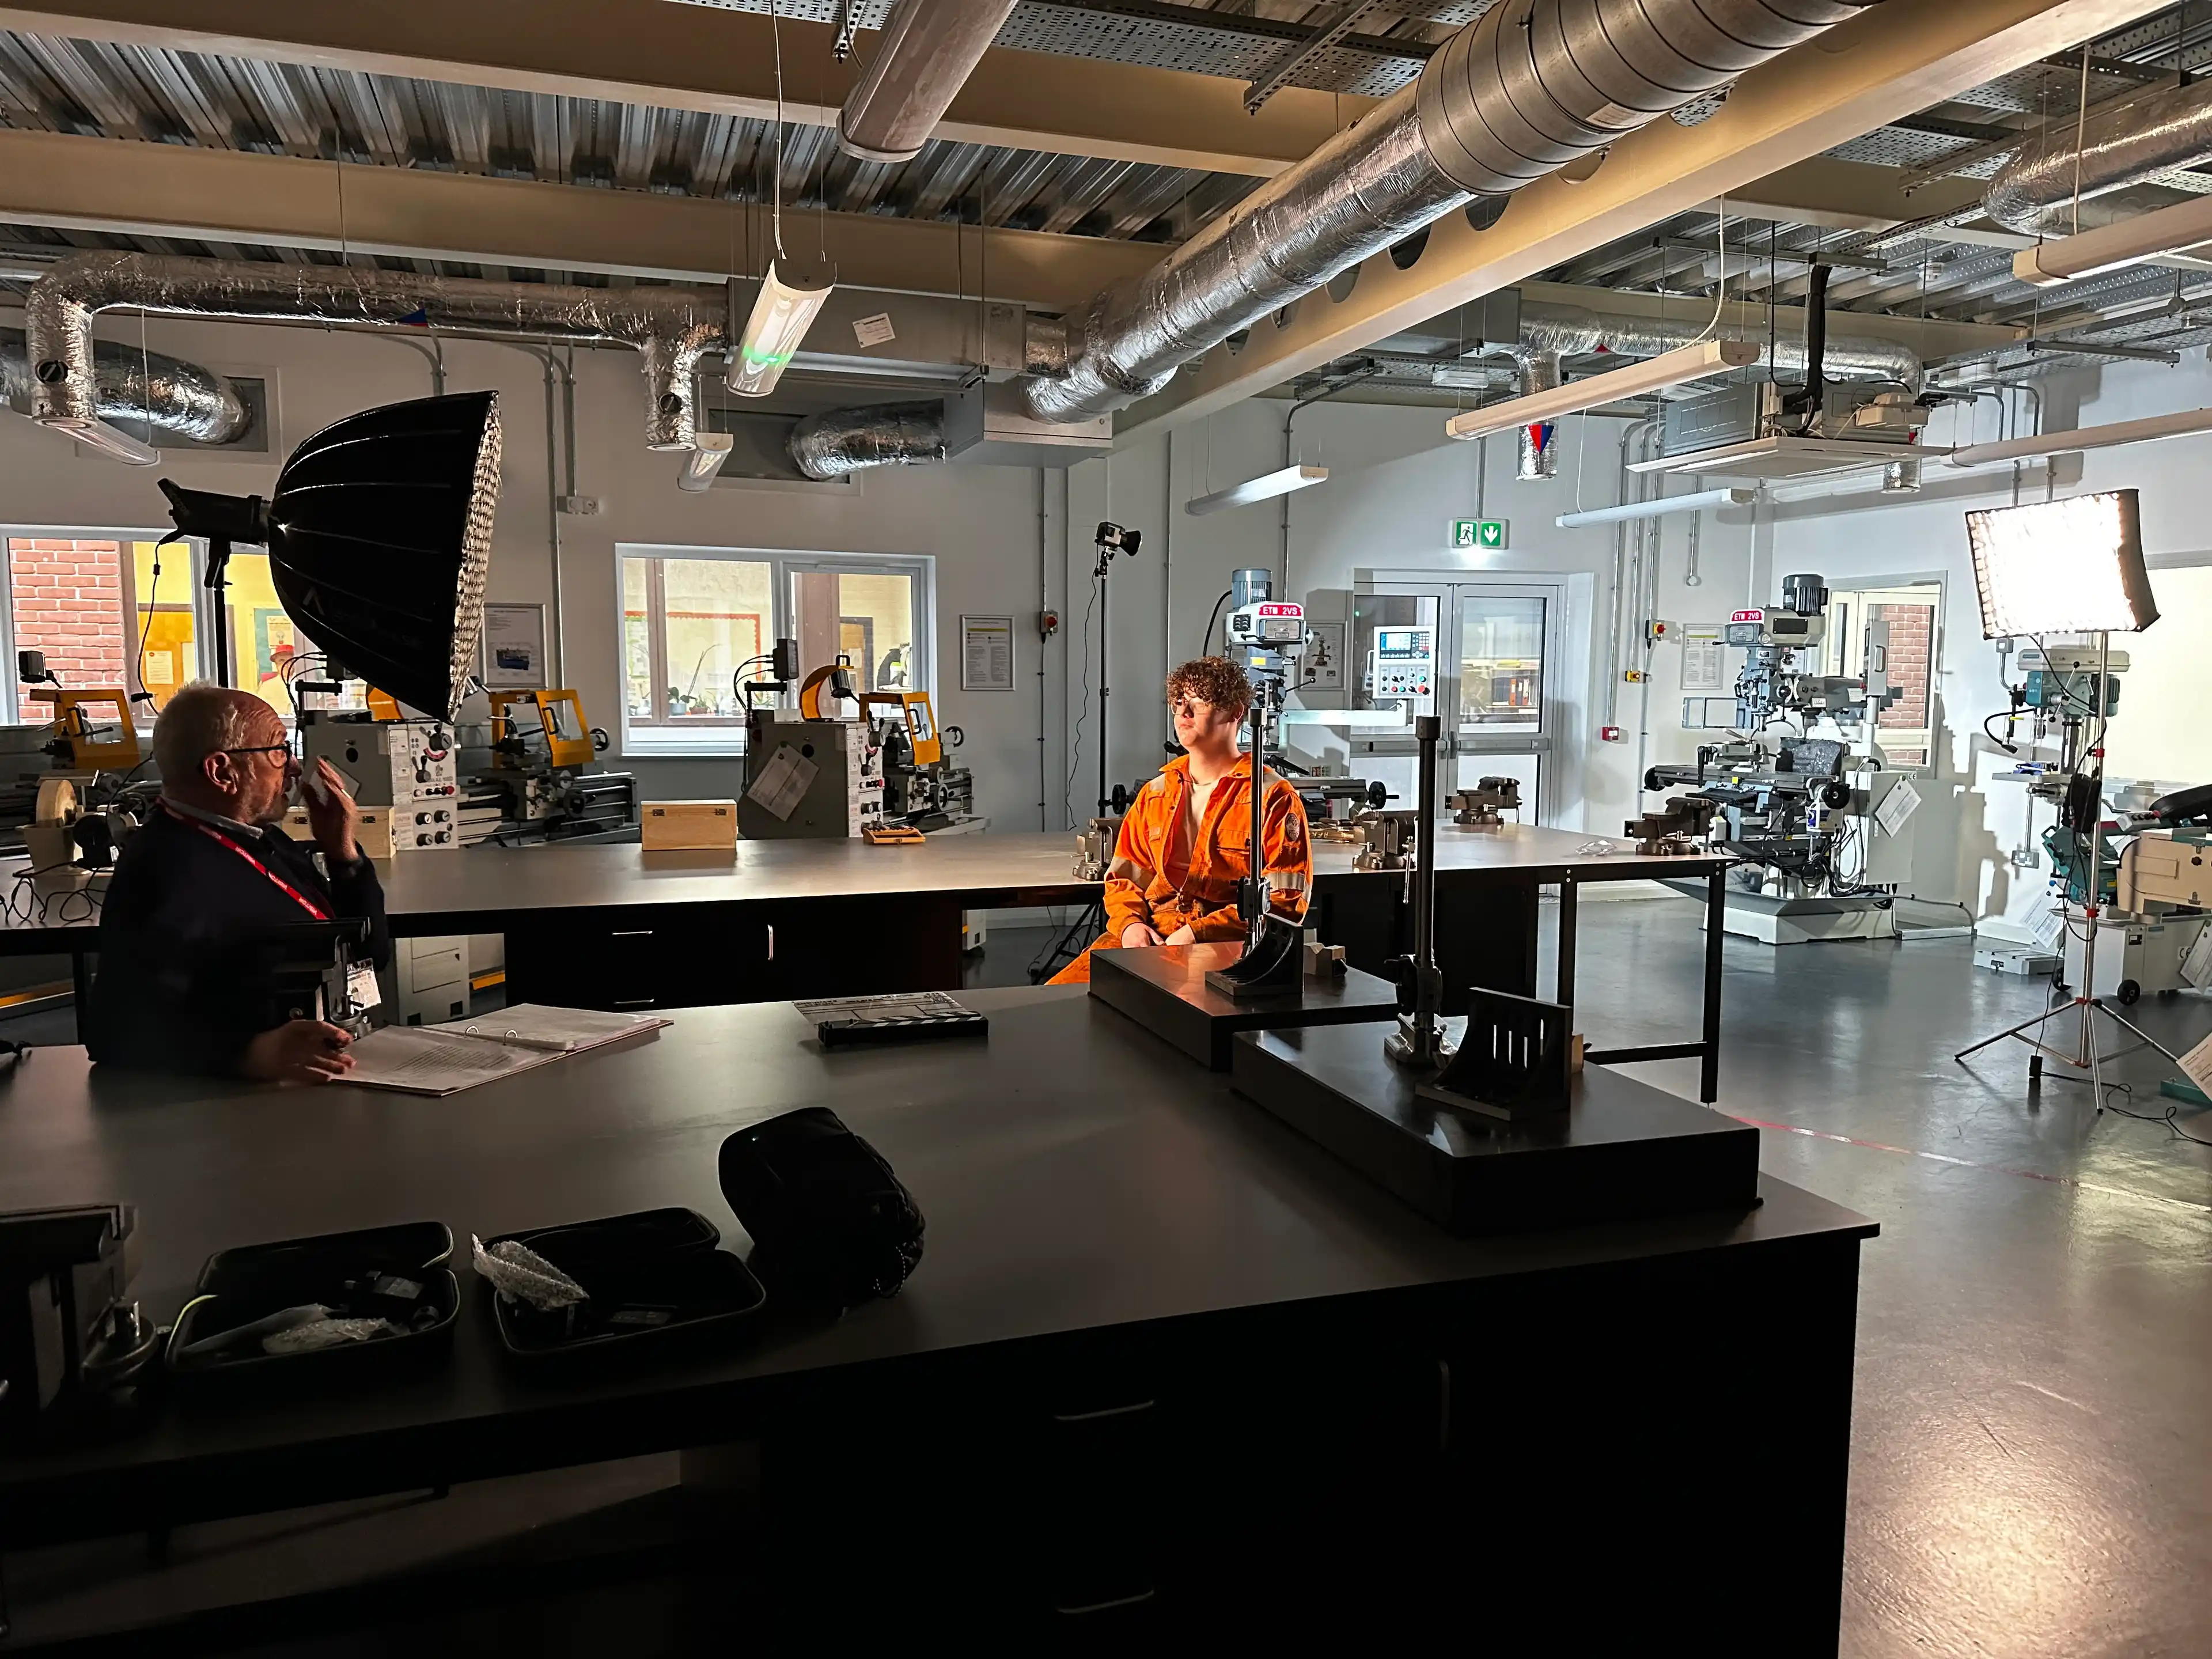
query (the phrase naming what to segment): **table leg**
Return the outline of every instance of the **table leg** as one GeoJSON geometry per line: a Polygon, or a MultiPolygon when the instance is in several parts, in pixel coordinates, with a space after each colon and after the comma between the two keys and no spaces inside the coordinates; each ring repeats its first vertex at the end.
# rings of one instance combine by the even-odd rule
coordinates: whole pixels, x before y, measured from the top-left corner
{"type": "Polygon", "coordinates": [[[1557,940],[1555,1001],[1568,1010],[1571,1028],[1575,997],[1576,954],[1578,924],[1578,884],[1571,874],[1560,881],[1557,940]]]}
{"type": "Polygon", "coordinates": [[[1716,866],[1709,874],[1703,1010],[1700,1101],[1710,1105],[1717,1100],[1719,1054],[1723,945],[1725,936],[1725,866],[1716,866]]]}
{"type": "Polygon", "coordinates": [[[78,1042],[84,1041],[91,987],[91,974],[88,954],[82,951],[73,951],[70,955],[74,1019],[78,1042]]]}

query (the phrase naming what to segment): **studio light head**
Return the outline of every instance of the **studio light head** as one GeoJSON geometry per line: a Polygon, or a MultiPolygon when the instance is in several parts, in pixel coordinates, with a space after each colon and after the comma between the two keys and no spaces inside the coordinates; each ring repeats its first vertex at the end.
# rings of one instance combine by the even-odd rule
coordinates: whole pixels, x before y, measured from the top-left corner
{"type": "Polygon", "coordinates": [[[2017,507],[1970,512],[1966,514],[1984,638],[1991,640],[2045,633],[2133,632],[2148,627],[2158,618],[2142,549],[2137,491],[2130,489],[2017,507]]]}
{"type": "Polygon", "coordinates": [[[286,463],[269,501],[185,489],[161,479],[178,535],[204,536],[210,544],[208,586],[217,586],[234,543],[267,548],[274,587],[287,615],[339,666],[416,709],[451,720],[476,671],[500,467],[501,433],[495,392],[482,392],[390,404],[347,417],[302,442],[286,463]]]}
{"type": "Polygon", "coordinates": [[[1118,553],[1129,556],[1136,556],[1140,546],[1142,532],[1106,521],[1099,521],[1094,541],[1103,554],[1118,553]]]}

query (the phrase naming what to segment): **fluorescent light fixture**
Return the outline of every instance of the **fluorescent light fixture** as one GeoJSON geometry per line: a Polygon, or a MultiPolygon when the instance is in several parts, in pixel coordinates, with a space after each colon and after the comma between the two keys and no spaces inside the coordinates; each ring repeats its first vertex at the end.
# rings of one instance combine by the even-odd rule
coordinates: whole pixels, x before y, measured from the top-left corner
{"type": "Polygon", "coordinates": [[[2142,550],[2137,491],[2127,489],[2021,506],[1970,512],[1966,515],[1985,640],[2053,632],[2136,632],[2158,620],[2142,550]]]}
{"type": "Polygon", "coordinates": [[[1288,467],[1247,481],[1227,489],[1192,499],[1186,503],[1187,514],[1198,516],[1284,495],[1328,480],[1328,470],[1326,466],[1301,465],[1288,467]]]}
{"type": "Polygon", "coordinates": [[[104,422],[76,416],[56,416],[40,418],[39,423],[58,432],[82,445],[131,466],[158,465],[161,459],[160,452],[104,422]]]}
{"type": "Polygon", "coordinates": [[[739,396],[765,397],[773,392],[832,290],[834,283],[826,277],[817,283],[787,278],[772,260],[728,366],[726,381],[728,390],[739,396]]]}
{"type": "Polygon", "coordinates": [[[678,480],[678,489],[687,493],[706,492],[732,451],[733,440],[731,434],[700,431],[695,434],[694,447],[685,453],[678,480]]]}
{"type": "Polygon", "coordinates": [[[2212,408],[1967,447],[1954,450],[1943,459],[1951,467],[1974,467],[2182,436],[2212,430],[2212,408]]]}
{"type": "Polygon", "coordinates": [[[1723,488],[1565,514],[1555,518],[1557,527],[1571,528],[1656,518],[1679,512],[1751,505],[1756,499],[1756,491],[1740,488],[1723,488]]]}
{"type": "Polygon", "coordinates": [[[1634,397],[1757,362],[1762,348],[1748,341],[1714,340],[1683,347],[1638,363],[1632,363],[1550,390],[1457,415],[1445,424],[1448,436],[1469,441],[1550,422],[1622,398],[1634,397]]]}
{"type": "Polygon", "coordinates": [[[2021,250],[2014,258],[2014,276],[2038,287],[2055,286],[2187,250],[2212,240],[2212,197],[2200,196],[2179,204],[2021,250]]]}

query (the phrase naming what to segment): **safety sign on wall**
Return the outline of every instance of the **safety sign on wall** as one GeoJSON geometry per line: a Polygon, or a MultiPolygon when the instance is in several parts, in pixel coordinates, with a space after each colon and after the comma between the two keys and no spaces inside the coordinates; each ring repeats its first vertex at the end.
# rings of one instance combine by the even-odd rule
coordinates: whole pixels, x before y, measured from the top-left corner
{"type": "Polygon", "coordinates": [[[1468,519],[1451,520],[1449,546],[1454,549],[1492,551],[1504,550],[1507,545],[1508,521],[1502,520],[1468,519]]]}

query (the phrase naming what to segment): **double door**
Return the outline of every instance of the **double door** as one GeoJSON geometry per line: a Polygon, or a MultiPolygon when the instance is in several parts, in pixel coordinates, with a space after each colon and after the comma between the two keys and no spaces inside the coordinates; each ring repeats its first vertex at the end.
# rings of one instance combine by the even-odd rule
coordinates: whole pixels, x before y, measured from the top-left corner
{"type": "MultiPolygon", "coordinates": [[[[1441,716],[1440,782],[1446,794],[1491,776],[1510,776],[1520,782],[1523,823],[1553,822],[1557,813],[1561,720],[1557,681],[1567,603],[1566,582],[1540,576],[1504,580],[1430,582],[1374,580],[1362,584],[1354,599],[1352,663],[1357,707],[1441,716]]],[[[1355,775],[1382,781],[1407,808],[1417,803],[1418,747],[1408,731],[1354,733],[1350,758],[1355,775]]]]}

